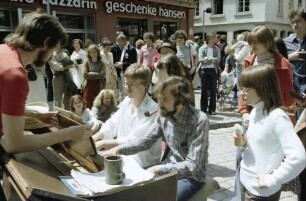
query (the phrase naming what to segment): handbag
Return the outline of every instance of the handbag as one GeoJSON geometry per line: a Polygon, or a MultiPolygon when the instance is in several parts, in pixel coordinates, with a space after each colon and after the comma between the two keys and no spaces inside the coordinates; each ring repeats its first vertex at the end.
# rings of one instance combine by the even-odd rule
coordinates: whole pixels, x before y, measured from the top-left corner
{"type": "Polygon", "coordinates": [[[28,77],[28,80],[31,81],[36,81],[37,79],[37,75],[33,66],[30,64],[31,65],[27,65],[26,68],[27,73],[28,77]]]}

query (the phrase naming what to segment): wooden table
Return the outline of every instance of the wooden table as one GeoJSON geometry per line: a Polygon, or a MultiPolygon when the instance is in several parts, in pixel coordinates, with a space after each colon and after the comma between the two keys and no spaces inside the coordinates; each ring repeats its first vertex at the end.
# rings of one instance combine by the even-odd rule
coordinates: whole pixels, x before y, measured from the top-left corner
{"type": "Polygon", "coordinates": [[[177,172],[173,172],[163,176],[154,179],[144,184],[133,186],[121,191],[106,196],[90,197],[78,197],[71,193],[67,187],[59,180],[59,176],[69,176],[71,169],[80,169],[84,168],[77,162],[72,162],[59,151],[58,148],[53,148],[49,147],[45,149],[25,153],[10,155],[2,151],[1,156],[4,161],[5,168],[4,173],[3,186],[5,193],[8,198],[8,201],[27,200],[40,201],[55,201],[59,200],[64,201],[79,201],[83,200],[104,201],[176,201],[177,179],[177,172]]]}

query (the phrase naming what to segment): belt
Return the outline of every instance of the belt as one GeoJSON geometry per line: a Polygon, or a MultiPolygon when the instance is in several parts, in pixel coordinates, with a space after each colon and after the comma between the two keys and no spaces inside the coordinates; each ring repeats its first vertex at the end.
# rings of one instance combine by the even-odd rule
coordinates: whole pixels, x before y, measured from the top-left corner
{"type": "Polygon", "coordinates": [[[56,71],[52,74],[55,76],[61,76],[65,73],[62,71],[56,71]]]}

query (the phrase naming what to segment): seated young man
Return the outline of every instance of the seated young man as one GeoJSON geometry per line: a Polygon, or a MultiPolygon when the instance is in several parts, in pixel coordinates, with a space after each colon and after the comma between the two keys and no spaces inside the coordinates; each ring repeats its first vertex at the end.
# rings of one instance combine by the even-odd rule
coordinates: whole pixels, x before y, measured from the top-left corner
{"type": "MultiPolygon", "coordinates": [[[[153,123],[157,112],[157,104],[148,96],[147,91],[151,78],[151,72],[149,68],[139,64],[133,64],[128,67],[124,74],[127,97],[120,103],[119,108],[102,126],[101,128],[93,137],[96,142],[97,149],[108,149],[142,137],[153,123]]],[[[161,138],[154,143],[150,149],[138,153],[134,155],[134,159],[143,167],[148,167],[156,164],[160,162],[162,152],[161,143],[161,138]]]]}
{"type": "Polygon", "coordinates": [[[157,89],[157,94],[156,96],[158,101],[159,113],[152,126],[143,133],[142,137],[110,149],[108,154],[133,154],[150,148],[159,138],[164,137],[170,149],[166,159],[161,164],[148,168],[155,176],[163,175],[173,170],[177,170],[179,174],[177,197],[177,201],[186,201],[191,197],[203,186],[206,175],[206,168],[208,160],[208,137],[209,125],[207,116],[200,110],[195,108],[188,103],[188,95],[190,88],[189,83],[182,78],[173,76],[164,81],[157,89]]]}

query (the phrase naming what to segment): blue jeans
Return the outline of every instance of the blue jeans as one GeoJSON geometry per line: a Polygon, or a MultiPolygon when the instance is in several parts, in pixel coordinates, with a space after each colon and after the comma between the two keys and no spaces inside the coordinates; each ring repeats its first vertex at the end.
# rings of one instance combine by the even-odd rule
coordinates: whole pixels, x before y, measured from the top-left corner
{"type": "Polygon", "coordinates": [[[208,91],[210,91],[210,95],[209,112],[215,112],[216,108],[216,103],[217,83],[217,77],[216,72],[214,68],[203,68],[205,69],[201,69],[201,110],[205,112],[207,112],[208,104],[208,91]]]}
{"type": "Polygon", "coordinates": [[[240,86],[239,85],[238,80],[242,72],[242,64],[238,64],[236,67],[235,72],[235,74],[237,82],[237,90],[239,91],[240,90],[240,86]]]}
{"type": "MultiPolygon", "coordinates": [[[[240,181],[240,165],[242,158],[242,154],[244,150],[241,148],[237,148],[236,157],[236,167],[235,182],[233,196],[231,201],[241,201],[243,197],[243,189],[242,185],[240,181]]],[[[242,124],[243,132],[244,133],[246,133],[247,128],[243,125],[242,124]]]]}
{"type": "Polygon", "coordinates": [[[187,178],[183,179],[179,179],[178,182],[177,197],[177,201],[186,201],[194,195],[204,184],[204,183],[196,181],[192,179],[188,179],[187,178]]]}

